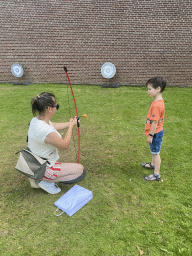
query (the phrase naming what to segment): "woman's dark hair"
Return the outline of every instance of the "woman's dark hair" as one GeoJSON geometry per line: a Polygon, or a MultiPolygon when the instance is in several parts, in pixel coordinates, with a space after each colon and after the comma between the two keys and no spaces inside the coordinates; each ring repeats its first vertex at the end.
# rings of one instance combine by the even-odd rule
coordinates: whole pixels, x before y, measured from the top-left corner
{"type": "Polygon", "coordinates": [[[41,94],[36,96],[31,100],[32,112],[35,117],[37,112],[40,114],[44,112],[47,106],[53,106],[56,102],[56,98],[54,94],[46,92],[42,92],[41,94]]]}
{"type": "Polygon", "coordinates": [[[149,79],[146,84],[147,87],[149,83],[150,84],[151,84],[153,88],[157,89],[159,87],[161,88],[161,92],[160,90],[161,94],[164,90],[166,86],[166,81],[161,77],[154,77],[150,79],[149,79]]]}

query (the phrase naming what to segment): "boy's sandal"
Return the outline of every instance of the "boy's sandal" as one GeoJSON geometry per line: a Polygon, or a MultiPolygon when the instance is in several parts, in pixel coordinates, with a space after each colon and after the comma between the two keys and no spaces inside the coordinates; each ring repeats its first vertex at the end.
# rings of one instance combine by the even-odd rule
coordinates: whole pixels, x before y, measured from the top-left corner
{"type": "Polygon", "coordinates": [[[154,166],[150,163],[152,162],[148,163],[142,163],[141,166],[148,169],[154,170],[154,166]],[[145,166],[148,165],[150,166],[145,166]]]}
{"type": "Polygon", "coordinates": [[[150,178],[150,175],[148,175],[142,178],[145,180],[148,181],[160,181],[161,180],[160,175],[160,174],[157,175],[153,172],[152,176],[150,178]]]}

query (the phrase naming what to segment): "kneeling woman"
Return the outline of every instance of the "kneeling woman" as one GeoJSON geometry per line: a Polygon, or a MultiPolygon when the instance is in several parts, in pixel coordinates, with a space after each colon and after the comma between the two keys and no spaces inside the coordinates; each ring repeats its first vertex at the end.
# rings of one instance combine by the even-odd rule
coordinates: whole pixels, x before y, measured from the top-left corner
{"type": "Polygon", "coordinates": [[[85,177],[85,172],[81,164],[71,163],[61,163],[57,162],[59,158],[58,149],[67,150],[69,146],[71,140],[72,132],[73,128],[77,125],[77,118],[71,118],[69,122],[63,123],[52,123],[50,120],[55,114],[59,107],[57,103],[55,95],[47,92],[44,92],[39,95],[34,97],[31,102],[33,115],[36,116],[31,120],[28,132],[28,148],[35,154],[39,156],[47,159],[49,163],[47,166],[45,174],[37,186],[34,181],[30,179],[31,186],[37,188],[39,187],[51,194],[55,194],[60,192],[61,190],[54,182],[73,183],[81,180],[85,177]],[[62,130],[68,128],[65,138],[63,139],[58,130],[62,130]],[[38,116],[35,114],[38,113],[38,116]]]}

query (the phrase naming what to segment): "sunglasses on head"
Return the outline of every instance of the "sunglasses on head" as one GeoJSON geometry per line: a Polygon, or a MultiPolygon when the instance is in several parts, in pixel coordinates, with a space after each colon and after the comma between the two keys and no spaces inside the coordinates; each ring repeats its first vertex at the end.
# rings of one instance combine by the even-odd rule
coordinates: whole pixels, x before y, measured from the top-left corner
{"type": "Polygon", "coordinates": [[[59,104],[58,104],[54,106],[48,106],[52,108],[56,107],[57,111],[59,108],[59,104]]]}

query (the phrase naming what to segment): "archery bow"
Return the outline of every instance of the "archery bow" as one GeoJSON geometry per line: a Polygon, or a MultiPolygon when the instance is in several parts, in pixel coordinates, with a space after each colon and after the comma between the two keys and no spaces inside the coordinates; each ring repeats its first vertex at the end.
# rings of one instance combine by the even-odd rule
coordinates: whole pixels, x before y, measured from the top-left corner
{"type": "Polygon", "coordinates": [[[64,70],[66,74],[70,87],[72,94],[75,106],[76,112],[77,123],[78,131],[78,163],[80,163],[80,128],[79,119],[77,107],[75,98],[74,94],[70,80],[67,69],[64,65],[64,70]]]}

